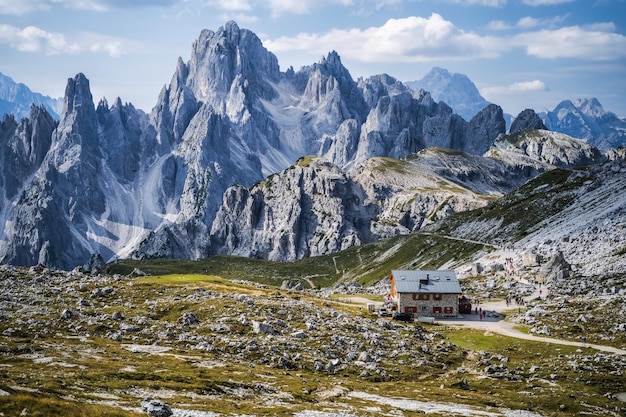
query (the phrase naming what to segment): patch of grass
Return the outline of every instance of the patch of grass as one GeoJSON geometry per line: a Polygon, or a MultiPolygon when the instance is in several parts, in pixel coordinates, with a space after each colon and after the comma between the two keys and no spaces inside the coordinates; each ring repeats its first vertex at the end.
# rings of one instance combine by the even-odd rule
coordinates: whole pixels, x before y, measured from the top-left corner
{"type": "MultiPolygon", "coordinates": [[[[588,407],[606,407],[605,392],[617,392],[623,382],[610,361],[597,360],[593,350],[523,341],[473,330],[399,323],[389,332],[372,319],[356,319],[365,309],[305,293],[249,286],[247,292],[266,292],[248,297],[238,297],[247,290],[241,282],[230,286],[220,277],[184,274],[133,279],[94,277],[94,285],[113,287],[113,292],[103,298],[89,298],[93,309],[67,320],[58,320],[58,309],[50,313],[46,330],[36,337],[0,337],[0,353],[3,365],[0,369],[0,388],[11,394],[0,398],[0,409],[7,415],[18,415],[24,407],[31,409],[32,415],[60,415],[131,416],[135,414],[104,404],[111,401],[121,406],[137,408],[146,395],[165,400],[172,407],[218,412],[224,415],[291,415],[303,410],[318,410],[321,402],[329,412],[352,409],[366,413],[376,405],[382,412],[392,412],[394,407],[344,395],[324,399],[318,395],[335,387],[393,398],[450,403],[534,410],[543,415],[559,415],[561,405],[576,415],[589,411],[588,407]],[[125,333],[121,342],[92,333],[86,325],[95,318],[116,332],[124,324],[138,323],[142,331],[125,333]],[[272,336],[258,335],[238,321],[244,311],[248,321],[286,321],[285,333],[272,336]],[[356,353],[366,351],[376,357],[376,368],[386,371],[360,375],[365,368],[345,359],[345,351],[335,346],[338,342],[356,353]],[[506,366],[514,377],[500,377],[485,373],[486,362],[506,366]],[[327,362],[331,356],[342,359],[334,372],[314,371],[315,361],[327,362]],[[195,312],[201,323],[189,326],[173,326],[184,312],[195,312]],[[123,311],[126,318],[120,322],[100,316],[114,309],[123,311]],[[306,330],[308,337],[296,340],[288,335],[294,330],[306,330]],[[317,317],[316,329],[305,329],[306,319],[317,317]],[[278,366],[279,357],[293,362],[290,368],[278,366]],[[259,348],[248,350],[248,345],[254,341],[259,348]],[[52,412],[35,414],[39,407],[52,412]],[[245,298],[254,301],[251,309],[245,298]],[[33,398],[41,405],[28,403],[33,398]],[[204,341],[206,348],[195,346],[204,341]]],[[[73,305],[82,293],[59,292],[59,306],[73,305]]],[[[375,252],[354,254],[354,262],[369,262],[384,255],[375,252]]],[[[413,243],[426,252],[437,237],[423,236],[413,243]]],[[[0,321],[0,335],[10,327],[21,327],[20,322],[0,321]]],[[[48,304],[50,295],[41,299],[48,304]]],[[[90,284],[81,292],[90,292],[90,284]]],[[[604,415],[593,408],[595,415],[604,415]]]]}
{"type": "Polygon", "coordinates": [[[542,220],[559,213],[574,201],[575,196],[571,191],[579,188],[585,179],[581,177],[571,179],[572,170],[560,169],[555,169],[546,172],[531,180],[516,190],[484,207],[469,211],[453,214],[431,226],[427,226],[424,230],[447,234],[451,233],[461,226],[482,223],[486,225],[480,232],[482,241],[501,240],[518,240],[542,225],[542,220]],[[496,222],[500,227],[492,227],[496,222]]]}
{"type": "Polygon", "coordinates": [[[379,157],[375,160],[379,163],[374,168],[374,170],[383,172],[390,171],[406,174],[410,171],[407,167],[407,161],[388,157],[379,157]]]}
{"type": "Polygon", "coordinates": [[[603,406],[603,394],[612,390],[620,390],[621,381],[617,374],[609,375],[611,365],[602,365],[593,360],[594,351],[590,349],[581,350],[574,346],[557,345],[511,338],[483,331],[469,329],[447,328],[441,331],[449,341],[467,350],[468,354],[464,366],[465,372],[450,376],[449,381],[453,387],[462,380],[466,381],[470,388],[468,396],[477,399],[481,397],[499,406],[503,404],[513,408],[535,410],[547,415],[559,414],[565,411],[568,415],[572,415],[595,409],[597,415],[611,415],[598,412],[603,406]],[[519,378],[499,377],[485,372],[488,363],[504,366],[519,378]],[[597,369],[592,366],[574,367],[568,365],[568,361],[587,363],[596,363],[597,369]]]}
{"type": "Polygon", "coordinates": [[[145,416],[145,413],[136,413],[108,406],[88,404],[82,401],[65,400],[57,397],[44,394],[18,393],[14,393],[8,396],[0,396],[0,410],[2,410],[2,415],[11,416],[27,415],[22,413],[25,409],[29,411],[28,416],[35,417],[64,416],[65,417],[134,417],[145,416]]]}
{"type": "Polygon", "coordinates": [[[306,168],[308,168],[312,162],[316,157],[312,155],[307,155],[309,156],[304,156],[298,159],[294,165],[306,168]]]}
{"type": "MultiPolygon", "coordinates": [[[[411,269],[416,268],[437,269],[443,265],[463,259],[482,250],[491,250],[483,245],[451,239],[444,237],[417,233],[409,235],[403,235],[357,247],[353,247],[334,254],[306,258],[295,262],[278,262],[231,256],[216,256],[197,261],[165,259],[154,259],[138,261],[130,260],[121,260],[110,265],[111,272],[126,275],[137,268],[150,275],[159,276],[173,275],[188,276],[198,275],[219,277],[229,280],[246,280],[272,286],[280,286],[284,280],[300,281],[305,288],[318,287],[330,287],[339,282],[346,280],[356,281],[363,285],[369,285],[386,278],[392,269],[411,269]]],[[[188,278],[192,280],[197,279],[201,281],[206,278],[188,278]]]]}

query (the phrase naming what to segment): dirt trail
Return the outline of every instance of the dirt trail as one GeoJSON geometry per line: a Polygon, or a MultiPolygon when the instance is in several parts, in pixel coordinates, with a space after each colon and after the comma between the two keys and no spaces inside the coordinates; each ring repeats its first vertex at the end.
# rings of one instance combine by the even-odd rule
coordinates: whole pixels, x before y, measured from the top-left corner
{"type": "MultiPolygon", "coordinates": [[[[502,316],[498,317],[490,317],[486,316],[481,320],[479,314],[468,314],[455,318],[446,318],[437,320],[440,325],[451,325],[469,327],[482,330],[489,331],[511,337],[528,340],[556,344],[582,347],[583,348],[591,348],[606,352],[626,355],[626,350],[621,349],[610,346],[566,340],[524,333],[515,328],[516,324],[511,322],[505,321],[502,316]]],[[[504,313],[524,309],[525,307],[513,304],[507,306],[506,301],[501,301],[480,303],[480,308],[485,312],[491,312],[504,313]]],[[[524,300],[531,301],[541,296],[547,295],[546,289],[542,288],[541,290],[537,290],[530,296],[524,300]]]]}
{"type": "MultiPolygon", "coordinates": [[[[540,336],[524,333],[515,328],[516,324],[511,322],[505,321],[501,315],[498,317],[492,317],[486,316],[481,320],[479,314],[468,314],[454,318],[444,318],[436,320],[439,325],[444,325],[468,327],[491,332],[511,337],[522,339],[547,343],[573,346],[577,346],[583,348],[591,348],[610,353],[616,353],[622,355],[626,355],[626,350],[608,346],[590,343],[585,343],[544,336],[540,336]]],[[[479,307],[485,312],[495,312],[499,313],[512,312],[519,308],[519,312],[526,307],[514,305],[507,305],[505,300],[480,303],[479,307]]],[[[547,289],[544,287],[536,291],[524,300],[528,302],[547,295],[547,289]]],[[[369,304],[373,301],[357,296],[353,296],[342,299],[344,302],[369,304]]]]}

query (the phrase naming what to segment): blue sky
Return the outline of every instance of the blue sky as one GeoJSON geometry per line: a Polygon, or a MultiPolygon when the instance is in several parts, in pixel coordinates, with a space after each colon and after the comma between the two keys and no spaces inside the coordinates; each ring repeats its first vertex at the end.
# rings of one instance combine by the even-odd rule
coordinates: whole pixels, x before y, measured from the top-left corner
{"type": "Polygon", "coordinates": [[[486,99],[502,106],[506,112],[516,115],[523,109],[551,110],[562,100],[596,96],[606,109],[626,117],[626,0],[211,0],[0,0],[0,71],[36,91],[56,97],[62,96],[68,79],[82,71],[89,79],[95,102],[105,96],[110,103],[118,97],[148,112],[154,106],[161,88],[170,82],[179,56],[188,62],[192,44],[203,29],[216,30],[230,19],[255,32],[269,50],[276,54],[282,70],[314,63],[331,50],[336,50],[354,78],[385,73],[404,81],[420,79],[435,65],[470,76],[486,99]]]}

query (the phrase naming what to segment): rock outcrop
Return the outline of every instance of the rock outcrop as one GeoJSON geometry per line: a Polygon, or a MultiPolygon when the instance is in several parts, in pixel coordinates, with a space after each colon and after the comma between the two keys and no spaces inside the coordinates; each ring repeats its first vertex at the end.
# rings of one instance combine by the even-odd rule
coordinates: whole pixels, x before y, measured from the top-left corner
{"type": "Polygon", "coordinates": [[[563,280],[569,278],[572,273],[571,269],[571,265],[566,261],[564,256],[561,251],[557,251],[549,261],[542,266],[539,272],[539,277],[543,282],[550,283],[548,282],[563,280]]]}
{"type": "Polygon", "coordinates": [[[544,130],[535,130],[525,129],[513,134],[499,136],[490,149],[486,152],[485,156],[506,161],[512,166],[526,172],[529,178],[541,172],[558,167],[569,167],[590,165],[602,162],[606,159],[598,149],[583,141],[575,139],[561,133],[544,130]]]}
{"type": "Polygon", "coordinates": [[[505,163],[457,151],[442,149],[431,149],[422,151],[408,159],[372,158],[356,165],[346,172],[325,160],[313,157],[303,158],[293,166],[270,177],[249,189],[239,185],[228,188],[211,230],[211,253],[230,254],[284,261],[339,251],[348,247],[419,230],[426,225],[451,214],[484,206],[496,195],[502,195],[520,185],[528,179],[505,163]]]}
{"type": "Polygon", "coordinates": [[[213,244],[218,253],[224,253],[277,260],[292,260],[333,252],[371,240],[369,236],[369,219],[371,215],[361,206],[364,196],[358,185],[353,182],[337,167],[324,160],[316,158],[304,158],[290,168],[269,178],[249,190],[240,186],[231,187],[224,195],[224,202],[217,215],[211,231],[213,244]]]}
{"type": "Polygon", "coordinates": [[[510,128],[509,133],[512,134],[526,130],[548,130],[544,124],[541,118],[537,115],[533,109],[525,109],[515,118],[510,128]]]}

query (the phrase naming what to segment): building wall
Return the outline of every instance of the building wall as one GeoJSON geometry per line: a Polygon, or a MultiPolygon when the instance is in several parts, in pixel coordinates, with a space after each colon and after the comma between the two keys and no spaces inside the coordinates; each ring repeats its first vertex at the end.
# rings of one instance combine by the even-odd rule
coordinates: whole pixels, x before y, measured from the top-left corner
{"type": "Polygon", "coordinates": [[[428,300],[422,300],[418,299],[419,294],[409,293],[397,293],[396,298],[398,310],[400,312],[407,312],[406,307],[410,308],[415,316],[448,317],[458,315],[458,300],[459,294],[440,294],[441,298],[440,300],[433,299],[435,294],[422,294],[425,295],[429,295],[428,300]]]}

